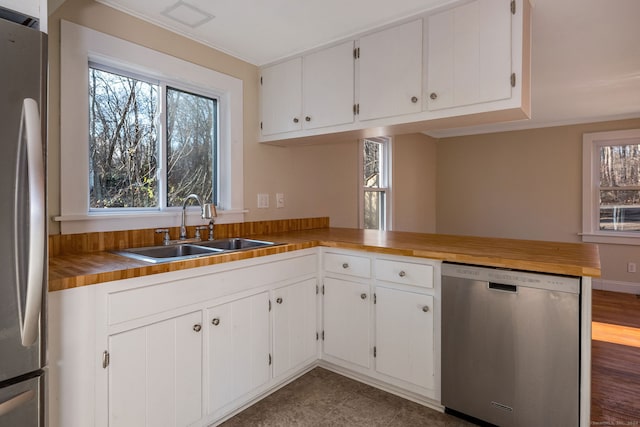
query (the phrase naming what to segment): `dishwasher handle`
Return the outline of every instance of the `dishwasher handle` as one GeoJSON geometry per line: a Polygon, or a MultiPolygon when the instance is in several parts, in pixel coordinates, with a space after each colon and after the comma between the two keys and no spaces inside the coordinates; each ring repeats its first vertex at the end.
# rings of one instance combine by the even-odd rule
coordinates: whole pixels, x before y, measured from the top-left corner
{"type": "Polygon", "coordinates": [[[517,286],[513,285],[503,284],[491,282],[489,282],[488,287],[489,289],[499,291],[516,293],[517,291],[517,286]]]}

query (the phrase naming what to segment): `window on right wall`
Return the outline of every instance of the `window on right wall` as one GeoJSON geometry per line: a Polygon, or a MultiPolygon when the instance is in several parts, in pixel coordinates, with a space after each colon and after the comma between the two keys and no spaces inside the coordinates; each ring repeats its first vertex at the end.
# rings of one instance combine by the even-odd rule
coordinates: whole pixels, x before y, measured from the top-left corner
{"type": "Polygon", "coordinates": [[[640,245],[640,129],[619,131],[583,134],[583,240],[588,242],[629,244],[640,245]]]}
{"type": "Polygon", "coordinates": [[[390,230],[391,218],[391,138],[385,137],[380,137],[360,140],[360,194],[359,200],[360,222],[360,228],[369,229],[390,230]]]}

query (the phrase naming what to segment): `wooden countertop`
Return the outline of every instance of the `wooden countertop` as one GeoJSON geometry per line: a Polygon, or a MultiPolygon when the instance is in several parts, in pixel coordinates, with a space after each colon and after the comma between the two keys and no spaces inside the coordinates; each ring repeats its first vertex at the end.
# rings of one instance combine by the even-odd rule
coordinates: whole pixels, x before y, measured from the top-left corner
{"type": "Polygon", "coordinates": [[[191,268],[321,246],[368,251],[372,252],[417,257],[479,265],[576,276],[600,277],[600,263],[597,245],[591,244],[537,241],[448,235],[333,228],[321,228],[308,230],[269,234],[249,237],[286,243],[278,246],[158,264],[152,264],[127,258],[108,252],[99,252],[58,256],[49,258],[49,292],[111,281],[191,268]]]}

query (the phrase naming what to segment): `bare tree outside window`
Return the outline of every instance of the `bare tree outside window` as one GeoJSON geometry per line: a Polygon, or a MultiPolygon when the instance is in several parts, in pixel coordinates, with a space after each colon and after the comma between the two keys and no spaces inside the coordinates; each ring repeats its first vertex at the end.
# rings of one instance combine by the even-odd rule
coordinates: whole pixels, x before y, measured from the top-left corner
{"type": "Polygon", "coordinates": [[[208,202],[217,203],[218,103],[216,99],[145,81],[140,79],[90,66],[89,73],[89,156],[89,189],[90,209],[121,208],[162,208],[158,189],[166,187],[166,207],[181,206],[186,196],[194,192],[208,202]],[[166,101],[166,114],[160,114],[162,95],[166,101]],[[166,163],[166,171],[159,175],[157,170],[166,163]],[[166,134],[160,135],[159,128],[165,128],[166,134]],[[158,150],[163,142],[165,150],[158,150]],[[161,117],[165,122],[158,126],[161,117]]]}
{"type": "Polygon", "coordinates": [[[363,162],[362,176],[363,182],[363,227],[366,229],[384,229],[386,222],[385,214],[386,210],[387,181],[386,172],[387,174],[386,156],[385,151],[387,148],[386,140],[370,139],[363,140],[363,152],[362,150],[363,162]]]}
{"type": "Polygon", "coordinates": [[[599,190],[600,202],[600,230],[640,231],[640,144],[631,144],[629,145],[617,145],[601,146],[600,151],[600,186],[599,190]]]}
{"type": "Polygon", "coordinates": [[[157,134],[156,123],[158,112],[158,86],[153,84],[90,67],[89,76],[90,87],[89,92],[89,138],[90,208],[141,208],[157,206],[158,185],[156,177],[157,165],[157,134]]]}
{"type": "Polygon", "coordinates": [[[212,166],[216,164],[215,151],[217,132],[217,100],[167,87],[167,206],[181,206],[185,198],[192,193],[198,194],[205,200],[215,202],[215,184],[212,166]]]}

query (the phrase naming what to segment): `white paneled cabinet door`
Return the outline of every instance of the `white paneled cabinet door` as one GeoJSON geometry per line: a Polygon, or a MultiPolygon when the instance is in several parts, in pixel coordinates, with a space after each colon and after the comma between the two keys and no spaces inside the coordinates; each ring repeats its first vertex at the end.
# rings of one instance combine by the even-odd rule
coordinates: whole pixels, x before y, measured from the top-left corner
{"type": "Polygon", "coordinates": [[[434,388],[434,333],[433,296],[383,287],[376,287],[375,321],[376,335],[376,351],[375,368],[377,372],[429,389],[434,388]]]}
{"type": "Polygon", "coordinates": [[[269,300],[268,291],[207,309],[208,333],[208,382],[209,386],[208,413],[211,414],[240,397],[266,383],[270,379],[269,330],[269,300]]]}
{"type": "Polygon", "coordinates": [[[312,361],[317,358],[316,323],[317,316],[316,299],[316,279],[310,279],[305,281],[276,289],[273,293],[272,306],[274,327],[273,332],[273,376],[276,378],[290,370],[301,366],[312,361]]]}
{"type": "Polygon", "coordinates": [[[263,68],[261,72],[261,126],[263,135],[269,135],[300,130],[302,129],[302,58],[295,58],[282,63],[263,68]]]}
{"type": "Polygon", "coordinates": [[[414,21],[360,38],[359,51],[359,116],[360,120],[376,119],[411,113],[416,113],[422,111],[422,62],[423,42],[422,19],[414,21]]]}
{"type": "Polygon", "coordinates": [[[353,105],[354,101],[354,63],[353,40],[336,46],[318,51],[303,57],[303,97],[304,129],[310,129],[352,123],[354,119],[353,105]]]}
{"type": "Polygon", "coordinates": [[[370,368],[370,356],[371,352],[370,337],[370,296],[369,285],[328,277],[324,279],[323,312],[323,354],[366,368],[370,368]]]}
{"type": "Polygon", "coordinates": [[[427,85],[426,94],[428,109],[435,110],[511,98],[511,26],[512,16],[510,2],[506,0],[476,0],[466,4],[429,16],[427,21],[428,33],[427,85]]]}
{"type": "Polygon", "coordinates": [[[109,427],[122,426],[185,426],[200,420],[202,412],[202,313],[198,311],[136,329],[109,336],[109,427]]]}

